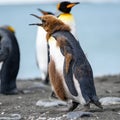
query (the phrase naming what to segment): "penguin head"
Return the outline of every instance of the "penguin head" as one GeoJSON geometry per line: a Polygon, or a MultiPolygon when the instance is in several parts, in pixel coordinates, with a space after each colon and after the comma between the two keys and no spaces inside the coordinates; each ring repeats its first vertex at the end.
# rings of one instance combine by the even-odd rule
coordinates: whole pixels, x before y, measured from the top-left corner
{"type": "Polygon", "coordinates": [[[3,27],[3,28],[13,33],[15,33],[15,29],[11,26],[10,25],[1,26],[3,27]]]}
{"type": "Polygon", "coordinates": [[[40,17],[34,14],[31,14],[31,15],[36,17],[41,20],[42,23],[32,24],[29,25],[33,25],[42,26],[46,31],[47,32],[48,32],[55,28],[56,26],[60,26],[65,24],[60,20],[55,17],[56,16],[50,15],[45,15],[40,17]]]}
{"type": "Polygon", "coordinates": [[[77,5],[78,4],[80,3],[78,2],[74,2],[72,3],[68,1],[63,1],[65,2],[62,2],[57,5],[57,9],[62,12],[65,13],[70,13],[71,10],[73,6],[77,5]]]}
{"type": "Polygon", "coordinates": [[[55,15],[51,12],[42,10],[43,9],[38,8],[38,12],[39,11],[44,15],[55,15]]]}
{"type": "Polygon", "coordinates": [[[53,29],[55,24],[54,24],[56,20],[56,18],[52,15],[46,15],[39,17],[42,23],[39,25],[41,26],[47,31],[45,32],[49,32],[51,28],[52,29],[53,29]]]}
{"type": "Polygon", "coordinates": [[[70,27],[69,26],[65,24],[60,20],[56,17],[52,15],[45,15],[40,17],[34,14],[30,14],[33,16],[41,20],[42,23],[28,24],[31,25],[35,25],[43,27],[46,32],[48,33],[48,37],[46,38],[49,38],[53,32],[54,33],[56,31],[62,30],[69,31],[70,31],[70,27]]]}

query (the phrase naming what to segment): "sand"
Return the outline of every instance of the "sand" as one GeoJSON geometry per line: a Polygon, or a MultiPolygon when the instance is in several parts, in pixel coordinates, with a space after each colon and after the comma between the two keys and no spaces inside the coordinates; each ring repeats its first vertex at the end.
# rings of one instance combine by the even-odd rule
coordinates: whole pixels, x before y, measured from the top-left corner
{"type": "MultiPolygon", "coordinates": [[[[0,94],[0,120],[4,120],[10,118],[12,119],[10,120],[68,120],[66,115],[69,114],[66,112],[61,112],[57,110],[66,107],[64,106],[52,106],[50,107],[36,106],[37,101],[46,99],[46,100],[50,98],[51,93],[51,89],[50,85],[43,85],[40,79],[35,79],[33,80],[17,80],[17,85],[19,90],[23,90],[23,93],[21,93],[17,95],[4,95],[0,94]]],[[[94,81],[95,83],[97,94],[100,97],[98,98],[107,97],[120,97],[120,75],[116,75],[112,76],[113,75],[107,75],[109,76],[97,77],[96,77],[94,81]]],[[[77,120],[120,120],[120,106],[119,104],[117,105],[113,105],[103,106],[104,109],[102,110],[93,105],[91,105],[91,111],[93,114],[93,116],[91,117],[84,117],[76,119],[77,120]]],[[[80,111],[80,110],[82,106],[81,105],[74,111],[80,111]]]]}

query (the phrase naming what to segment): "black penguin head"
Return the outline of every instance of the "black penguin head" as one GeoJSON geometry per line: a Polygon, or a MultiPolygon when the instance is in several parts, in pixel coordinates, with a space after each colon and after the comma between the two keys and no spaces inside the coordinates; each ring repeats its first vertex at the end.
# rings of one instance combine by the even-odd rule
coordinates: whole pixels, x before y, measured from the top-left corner
{"type": "Polygon", "coordinates": [[[55,15],[51,12],[42,10],[43,9],[38,8],[38,12],[39,11],[44,15],[55,15]]]}
{"type": "Polygon", "coordinates": [[[5,25],[1,27],[13,33],[15,33],[15,29],[11,26],[9,25],[5,25]]]}
{"type": "Polygon", "coordinates": [[[74,2],[72,3],[68,1],[63,1],[65,2],[62,2],[57,5],[57,9],[64,13],[70,13],[71,10],[73,6],[77,5],[78,4],[80,3],[78,2],[74,2]]]}

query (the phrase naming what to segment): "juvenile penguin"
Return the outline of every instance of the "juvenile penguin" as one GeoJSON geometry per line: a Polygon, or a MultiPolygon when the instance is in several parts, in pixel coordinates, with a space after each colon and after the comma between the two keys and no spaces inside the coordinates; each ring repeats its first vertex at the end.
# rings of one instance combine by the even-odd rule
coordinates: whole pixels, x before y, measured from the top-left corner
{"type": "Polygon", "coordinates": [[[17,40],[15,36],[15,32],[14,29],[10,26],[4,26],[0,27],[0,62],[2,62],[2,66],[0,67],[2,67],[0,71],[0,93],[9,95],[12,94],[17,94],[18,92],[16,83],[16,79],[19,69],[20,59],[20,55],[19,46],[17,40]]]}
{"type": "MultiPolygon", "coordinates": [[[[40,26],[39,25],[37,30],[36,45],[36,54],[37,64],[41,74],[41,78],[45,84],[48,84],[49,80],[48,69],[49,55],[48,57],[49,52],[48,54],[49,51],[48,48],[49,50],[46,38],[46,31],[40,26]]],[[[41,10],[43,9],[37,9],[44,15],[50,14],[53,15],[53,13],[45,11],[41,10]]]]}
{"type": "Polygon", "coordinates": [[[78,2],[74,2],[64,1],[57,4],[57,9],[61,12],[58,16],[58,20],[59,19],[65,23],[65,24],[69,25],[69,26],[71,29],[71,33],[76,36],[76,26],[74,16],[73,17],[72,13],[70,13],[73,7],[77,5],[78,4],[80,3],[78,2]]]}
{"type": "MultiPolygon", "coordinates": [[[[45,41],[46,32],[42,27],[38,27],[37,33],[36,46],[37,63],[39,68],[41,72],[41,79],[46,83],[48,83],[49,79],[48,70],[47,72],[48,68],[47,70],[48,67],[48,64],[47,64],[49,60],[49,55],[48,57],[47,52],[49,48],[48,47],[50,46],[47,46],[47,41],[45,41]]],[[[69,12],[71,12],[72,7],[80,3],[78,2],[73,2],[73,3],[66,1],[62,2],[61,2],[57,5],[57,9],[62,12],[57,16],[58,18],[58,19],[62,20],[65,24],[69,25],[71,29],[71,31],[76,37],[76,30],[75,21],[73,15],[69,12]]],[[[43,9],[37,9],[44,15],[49,15],[47,14],[55,15],[52,13],[47,11],[41,10],[43,9]]],[[[62,56],[58,54],[58,56],[59,60],[63,60],[63,56],[62,56]]],[[[63,61],[60,62],[63,63],[63,61]]]]}
{"type": "Polygon", "coordinates": [[[51,57],[50,55],[49,71],[50,81],[55,94],[60,99],[65,101],[72,100],[72,104],[69,108],[68,111],[72,111],[73,110],[80,104],[82,104],[85,108],[85,110],[89,110],[90,108],[90,103],[92,103],[101,108],[103,108],[102,107],[96,94],[96,92],[93,79],[93,74],[92,69],[80,45],[73,35],[70,33],[70,29],[69,26],[65,25],[61,20],[59,20],[55,17],[50,15],[46,15],[41,17],[34,15],[35,16],[41,20],[43,22],[40,24],[30,24],[32,25],[36,25],[41,26],[46,30],[47,34],[47,39],[50,40],[49,38],[51,37],[51,36],[55,38],[53,42],[55,43],[51,46],[50,44],[50,48],[55,50],[54,52],[51,52],[51,49],[50,52],[51,57]],[[59,66],[59,61],[57,58],[57,52],[60,52],[63,57],[64,55],[64,65],[62,69],[60,71],[59,66]],[[57,51],[56,49],[56,45],[60,50],[61,51],[57,51]]]}

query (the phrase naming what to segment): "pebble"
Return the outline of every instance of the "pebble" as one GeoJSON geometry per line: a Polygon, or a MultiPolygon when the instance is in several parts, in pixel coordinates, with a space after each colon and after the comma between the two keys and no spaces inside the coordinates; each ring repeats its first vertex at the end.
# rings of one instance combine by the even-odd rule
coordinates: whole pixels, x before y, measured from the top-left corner
{"type": "Polygon", "coordinates": [[[120,111],[118,113],[120,116],[120,111]]]}
{"type": "Polygon", "coordinates": [[[102,105],[115,105],[120,104],[120,98],[118,97],[104,97],[99,100],[100,101],[102,105]]]}
{"type": "Polygon", "coordinates": [[[46,120],[46,117],[40,117],[35,120],[46,120]]]}
{"type": "Polygon", "coordinates": [[[73,120],[83,117],[92,117],[94,115],[90,112],[86,112],[78,111],[74,111],[76,112],[71,112],[67,113],[67,119],[75,119],[73,120]]]}
{"type": "Polygon", "coordinates": [[[22,99],[22,96],[18,96],[18,99],[22,99]]]}
{"type": "Polygon", "coordinates": [[[20,114],[15,114],[5,115],[5,113],[3,117],[2,115],[0,118],[0,120],[21,120],[21,118],[22,118],[20,114]]]}
{"type": "Polygon", "coordinates": [[[48,100],[44,99],[46,100],[41,100],[37,101],[36,106],[50,107],[57,106],[62,106],[60,105],[65,106],[67,105],[65,102],[58,100],[46,99],[48,100]]]}
{"type": "Polygon", "coordinates": [[[1,115],[4,115],[5,113],[6,112],[2,112],[1,115]]]}

